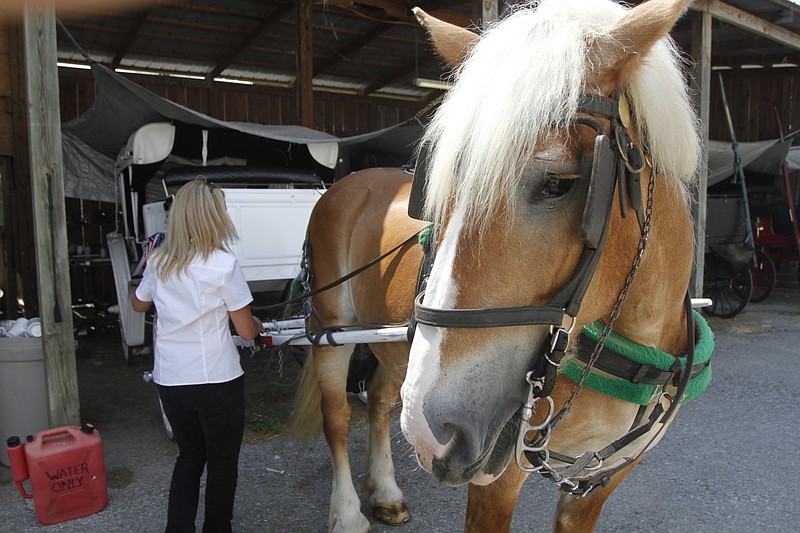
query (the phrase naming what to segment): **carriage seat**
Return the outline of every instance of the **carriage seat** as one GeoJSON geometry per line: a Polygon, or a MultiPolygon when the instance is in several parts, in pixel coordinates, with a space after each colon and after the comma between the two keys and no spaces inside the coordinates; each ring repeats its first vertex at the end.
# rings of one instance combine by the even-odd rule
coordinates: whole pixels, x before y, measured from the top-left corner
{"type": "Polygon", "coordinates": [[[713,244],[708,244],[706,248],[720,258],[728,262],[731,266],[733,271],[737,272],[745,268],[752,259],[754,252],[754,248],[746,242],[729,242],[731,243],[713,244]]]}
{"type": "Polygon", "coordinates": [[[785,202],[782,191],[777,187],[773,185],[747,185],[750,214],[752,216],[771,216],[773,207],[779,204],[783,205],[785,202]]]}
{"type": "MultiPolygon", "coordinates": [[[[782,237],[792,236],[793,232],[791,220],[784,193],[781,189],[773,185],[757,185],[748,187],[748,198],[750,202],[750,213],[751,217],[761,216],[762,217],[769,217],[771,222],[772,232],[775,236],[782,237]]],[[[794,208],[797,214],[799,204],[796,204],[794,208]]]]}
{"type": "MultiPolygon", "coordinates": [[[[772,223],[772,229],[774,234],[779,237],[787,237],[793,235],[793,227],[789,210],[786,204],[784,203],[779,205],[773,205],[771,208],[770,216],[772,223]]],[[[795,204],[794,209],[796,215],[800,206],[800,204],[795,204]]]]}

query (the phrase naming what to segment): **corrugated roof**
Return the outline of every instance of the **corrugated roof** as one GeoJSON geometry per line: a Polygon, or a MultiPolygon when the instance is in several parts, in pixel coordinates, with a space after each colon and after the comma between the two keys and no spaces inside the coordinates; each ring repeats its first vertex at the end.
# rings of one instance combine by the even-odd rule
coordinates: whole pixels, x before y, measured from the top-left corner
{"type": "MultiPolygon", "coordinates": [[[[110,8],[59,15],[60,19],[79,45],[95,60],[114,67],[184,73],[211,77],[239,78],[256,81],[291,85],[296,77],[296,2],[243,0],[222,1],[202,0],[157,0],[134,9],[115,10],[110,8]]],[[[414,78],[441,79],[448,71],[432,54],[424,33],[411,14],[411,7],[417,5],[443,19],[465,27],[478,19],[473,13],[474,1],[327,0],[313,3],[314,85],[319,90],[349,91],[355,94],[404,97],[430,101],[439,91],[414,86],[414,78]]],[[[800,63],[800,50],[747,31],[729,22],[714,19],[712,65],[737,67],[750,64],[800,63]]],[[[800,7],[789,0],[728,0],[713,3],[748,17],[759,17],[770,28],[777,28],[800,39],[800,7]]],[[[58,57],[65,61],[80,61],[82,57],[69,39],[59,32],[58,57]]],[[[685,49],[691,46],[691,21],[686,16],[673,34],[685,49]]]]}

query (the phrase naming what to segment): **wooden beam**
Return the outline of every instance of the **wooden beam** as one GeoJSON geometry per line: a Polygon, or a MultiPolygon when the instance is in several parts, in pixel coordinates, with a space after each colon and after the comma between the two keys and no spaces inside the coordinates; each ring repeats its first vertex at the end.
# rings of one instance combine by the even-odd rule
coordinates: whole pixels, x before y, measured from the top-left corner
{"type": "Polygon", "coordinates": [[[334,52],[330,57],[323,61],[314,62],[313,72],[318,75],[326,71],[352,55],[360,49],[382,35],[393,26],[387,23],[379,23],[370,30],[352,41],[341,49],[334,52]]]}
{"type": "Polygon", "coordinates": [[[386,15],[395,18],[405,18],[409,12],[409,7],[405,2],[397,0],[326,0],[326,3],[331,5],[345,8],[358,10],[360,6],[368,6],[377,9],[383,10],[386,15]]]}
{"type": "Polygon", "coordinates": [[[800,50],[800,35],[756,16],[717,0],[695,0],[690,6],[691,10],[710,13],[716,19],[730,24],[765,38],[769,39],[796,50],[800,50]]]}
{"type": "Polygon", "coordinates": [[[379,79],[374,82],[364,89],[358,93],[365,96],[374,92],[391,83],[404,79],[410,74],[415,72],[418,67],[426,64],[434,60],[436,56],[433,51],[428,51],[422,55],[415,61],[406,64],[393,70],[392,74],[379,79]]]}
{"type": "Polygon", "coordinates": [[[240,54],[250,47],[253,42],[264,33],[265,30],[270,27],[287,13],[291,10],[292,5],[288,2],[287,4],[279,5],[266,17],[234,48],[207,74],[206,80],[210,81],[219,76],[225,69],[229,67],[240,54]]]}
{"type": "Polygon", "coordinates": [[[711,71],[712,33],[712,15],[708,12],[699,12],[692,15],[692,47],[691,54],[694,60],[695,104],[699,118],[701,130],[701,152],[697,178],[691,192],[693,198],[692,205],[692,212],[694,223],[694,270],[692,274],[691,287],[692,296],[699,297],[703,296],[703,281],[707,201],[708,151],[710,116],[711,71]]]}
{"type": "Polygon", "coordinates": [[[131,45],[138,35],[140,31],[146,22],[152,10],[152,7],[147,7],[138,14],[131,27],[125,37],[124,41],[112,60],[110,67],[113,70],[120,66],[121,61],[127,53],[131,45]]]}
{"type": "Polygon", "coordinates": [[[312,0],[297,0],[296,4],[297,42],[297,52],[296,56],[297,68],[296,86],[297,94],[297,109],[300,125],[310,128],[314,127],[313,74],[313,29],[312,25],[313,17],[313,11],[312,0]]]}
{"type": "Polygon", "coordinates": [[[27,3],[23,19],[24,49],[27,93],[31,183],[32,183],[36,258],[43,351],[49,410],[50,426],[75,425],[80,421],[73,327],[65,209],[58,84],[55,11],[52,0],[27,3]]]}

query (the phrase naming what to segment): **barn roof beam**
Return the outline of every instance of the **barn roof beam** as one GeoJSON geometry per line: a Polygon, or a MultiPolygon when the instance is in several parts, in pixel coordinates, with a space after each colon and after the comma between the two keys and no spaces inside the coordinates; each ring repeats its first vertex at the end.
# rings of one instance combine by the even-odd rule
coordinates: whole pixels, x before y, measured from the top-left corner
{"type": "Polygon", "coordinates": [[[776,42],[796,50],[800,50],[800,35],[749,13],[717,0],[696,0],[690,6],[691,10],[710,13],[714,18],[776,42]]]}
{"type": "Polygon", "coordinates": [[[152,7],[147,7],[139,12],[135,18],[129,30],[124,39],[122,44],[116,53],[110,65],[112,70],[120,66],[122,60],[139,34],[142,28],[146,22],[152,10],[152,7]]]}
{"type": "Polygon", "coordinates": [[[392,74],[379,79],[374,82],[359,92],[360,95],[365,96],[369,95],[385,86],[389,84],[403,79],[410,74],[416,71],[418,67],[429,63],[435,59],[435,55],[432,51],[428,51],[415,60],[393,70],[392,74]]]}
{"type": "Polygon", "coordinates": [[[349,9],[358,10],[364,6],[381,10],[388,16],[395,18],[403,18],[407,16],[409,11],[409,6],[404,2],[397,0],[327,0],[328,4],[349,9]]]}
{"type": "Polygon", "coordinates": [[[244,51],[267,29],[289,12],[292,7],[292,3],[280,4],[266,17],[234,48],[206,75],[206,80],[212,80],[217,77],[234,62],[239,55],[244,51]]]}
{"type": "Polygon", "coordinates": [[[387,23],[379,23],[370,30],[359,37],[351,41],[348,45],[337,51],[324,61],[319,61],[315,62],[313,70],[315,76],[323,73],[344,60],[349,58],[356,52],[383,34],[393,26],[387,23]]]}

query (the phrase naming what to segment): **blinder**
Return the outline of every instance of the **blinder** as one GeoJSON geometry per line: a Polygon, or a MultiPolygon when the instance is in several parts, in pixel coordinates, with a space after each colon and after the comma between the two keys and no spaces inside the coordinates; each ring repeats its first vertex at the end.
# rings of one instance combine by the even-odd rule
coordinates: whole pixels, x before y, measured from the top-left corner
{"type": "Polygon", "coordinates": [[[604,234],[607,229],[611,203],[612,204],[615,184],[615,171],[616,163],[610,140],[606,135],[599,134],[595,139],[589,187],[587,198],[578,235],[590,249],[597,249],[604,240],[604,234]]]}
{"type": "Polygon", "coordinates": [[[412,182],[412,186],[409,199],[408,210],[408,214],[411,218],[423,221],[430,222],[430,220],[426,220],[423,213],[423,210],[428,179],[428,150],[426,145],[422,144],[416,160],[412,182]]]}

